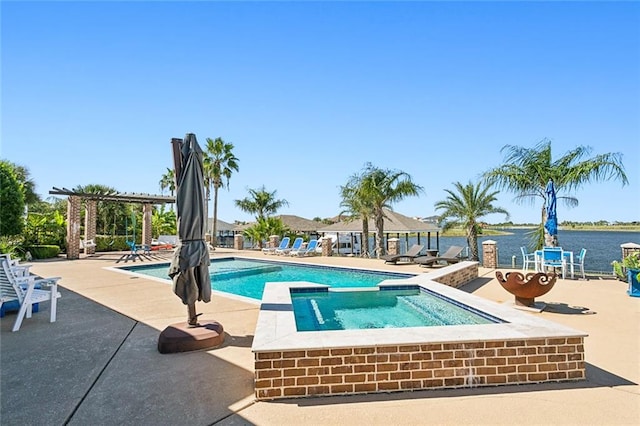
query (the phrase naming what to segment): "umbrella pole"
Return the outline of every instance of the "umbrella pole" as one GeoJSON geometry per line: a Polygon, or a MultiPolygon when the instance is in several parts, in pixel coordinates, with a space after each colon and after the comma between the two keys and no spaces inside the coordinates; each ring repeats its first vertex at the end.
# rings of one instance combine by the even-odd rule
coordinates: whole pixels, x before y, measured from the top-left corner
{"type": "Polygon", "coordinates": [[[196,311],[195,303],[191,303],[187,305],[188,315],[188,325],[191,327],[195,327],[199,326],[197,319],[198,315],[196,311]]]}

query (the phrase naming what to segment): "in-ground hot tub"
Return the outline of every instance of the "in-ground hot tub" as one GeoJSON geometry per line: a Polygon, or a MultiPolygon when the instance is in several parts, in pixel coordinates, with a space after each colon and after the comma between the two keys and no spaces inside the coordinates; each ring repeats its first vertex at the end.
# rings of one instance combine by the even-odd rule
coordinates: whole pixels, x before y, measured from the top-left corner
{"type": "Polygon", "coordinates": [[[386,280],[379,287],[400,289],[415,288],[434,293],[456,304],[497,320],[482,324],[316,331],[298,331],[292,304],[292,291],[316,291],[327,287],[308,282],[270,284],[265,288],[252,348],[255,355],[255,379],[256,397],[260,400],[295,397],[482,386],[580,380],[585,378],[584,349],[584,333],[431,281],[431,273],[401,280],[386,280]]]}

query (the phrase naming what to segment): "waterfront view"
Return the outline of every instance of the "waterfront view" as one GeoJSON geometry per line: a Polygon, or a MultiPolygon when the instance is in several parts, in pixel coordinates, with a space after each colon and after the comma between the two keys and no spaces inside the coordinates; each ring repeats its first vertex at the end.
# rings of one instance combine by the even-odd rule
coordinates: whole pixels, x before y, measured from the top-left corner
{"type": "MultiPolygon", "coordinates": [[[[605,274],[610,274],[612,270],[611,263],[612,261],[621,259],[621,244],[628,243],[640,244],[640,232],[625,232],[559,230],[558,238],[559,246],[565,250],[573,251],[576,256],[582,248],[587,248],[587,253],[585,260],[585,270],[592,273],[605,274]]],[[[480,260],[482,260],[482,242],[489,240],[497,241],[499,267],[512,267],[512,257],[515,256],[515,267],[522,267],[521,246],[528,247],[530,229],[514,228],[503,230],[509,235],[480,236],[479,241],[480,260]]],[[[441,237],[439,239],[439,246],[441,253],[452,245],[467,246],[465,237],[441,237]]],[[[408,242],[409,247],[418,241],[416,237],[409,237],[408,242]]],[[[432,235],[431,248],[436,246],[436,239],[432,235]]],[[[426,245],[426,241],[422,239],[421,243],[426,245]]],[[[406,245],[406,240],[402,240],[402,244],[406,245]]]]}

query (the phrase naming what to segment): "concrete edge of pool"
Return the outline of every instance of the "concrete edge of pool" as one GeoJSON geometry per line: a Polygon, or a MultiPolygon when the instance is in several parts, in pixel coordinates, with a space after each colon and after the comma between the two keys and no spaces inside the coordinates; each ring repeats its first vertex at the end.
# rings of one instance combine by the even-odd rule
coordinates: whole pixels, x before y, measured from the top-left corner
{"type": "Polygon", "coordinates": [[[450,271],[459,271],[476,262],[462,262],[456,265],[402,280],[387,280],[380,285],[415,285],[440,294],[505,321],[496,324],[325,331],[297,332],[290,294],[291,287],[325,287],[318,283],[298,282],[272,283],[265,288],[252,346],[255,358],[255,376],[256,398],[263,399],[427,389],[573,380],[585,379],[584,350],[583,340],[588,334],[515,309],[511,306],[498,304],[434,281],[450,271]]]}

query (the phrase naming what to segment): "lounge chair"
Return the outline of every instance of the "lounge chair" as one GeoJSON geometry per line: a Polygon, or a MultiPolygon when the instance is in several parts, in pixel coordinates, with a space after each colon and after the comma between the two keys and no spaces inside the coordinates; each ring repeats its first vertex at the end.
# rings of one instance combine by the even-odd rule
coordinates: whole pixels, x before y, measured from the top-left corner
{"type": "Polygon", "coordinates": [[[315,255],[316,253],[316,249],[318,245],[318,240],[316,239],[311,239],[308,244],[306,248],[302,248],[298,250],[293,250],[288,254],[291,256],[298,256],[303,257],[301,256],[315,255]]]}
{"type": "Polygon", "coordinates": [[[25,277],[18,277],[14,274],[9,265],[7,259],[0,259],[0,306],[7,302],[17,301],[20,307],[12,331],[18,331],[25,316],[30,319],[32,315],[32,306],[37,303],[51,301],[50,314],[50,322],[55,322],[56,318],[57,298],[62,297],[57,290],[57,282],[60,278],[58,277],[41,279],[33,275],[25,277]],[[51,290],[38,289],[36,286],[44,287],[49,286],[51,290]]]}
{"type": "Polygon", "coordinates": [[[431,267],[435,264],[439,262],[445,262],[448,264],[456,263],[462,260],[461,254],[464,249],[463,247],[454,245],[450,247],[446,252],[439,256],[420,256],[416,257],[413,261],[421,266],[426,267],[431,267]]]}
{"type": "Polygon", "coordinates": [[[424,249],[424,245],[415,244],[406,251],[404,254],[384,255],[379,258],[383,259],[387,263],[391,263],[395,264],[402,259],[406,259],[408,262],[412,262],[415,258],[420,256],[420,252],[424,249]]]}
{"type": "Polygon", "coordinates": [[[31,264],[20,264],[18,259],[13,259],[9,253],[4,254],[0,254],[0,260],[5,259],[7,260],[9,266],[12,270],[16,276],[20,276],[21,277],[30,275],[30,270],[31,264]]]}
{"type": "Polygon", "coordinates": [[[263,248],[262,250],[263,254],[275,254],[276,250],[283,250],[289,247],[290,238],[288,237],[284,237],[280,243],[281,244],[277,247],[273,247],[263,248]]]}
{"type": "Polygon", "coordinates": [[[294,241],[292,246],[282,249],[276,249],[275,252],[276,255],[286,255],[290,253],[292,251],[299,251],[303,243],[303,238],[301,237],[297,237],[294,241]]]}

